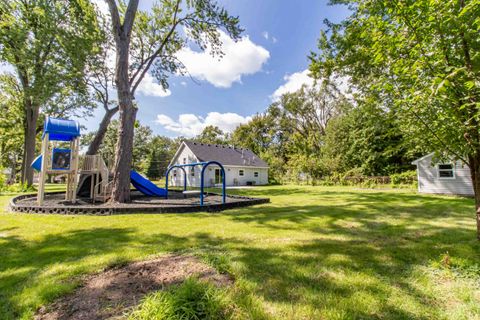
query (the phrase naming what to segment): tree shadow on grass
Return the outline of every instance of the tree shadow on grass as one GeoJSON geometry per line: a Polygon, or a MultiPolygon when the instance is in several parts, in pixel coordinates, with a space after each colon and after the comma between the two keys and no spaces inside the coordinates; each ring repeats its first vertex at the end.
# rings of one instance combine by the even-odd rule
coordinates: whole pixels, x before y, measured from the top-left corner
{"type": "MultiPolygon", "coordinates": [[[[233,261],[240,264],[240,277],[256,284],[257,295],[267,302],[289,305],[298,318],[328,318],[329,311],[347,318],[416,319],[440,318],[439,314],[442,307],[437,300],[410,282],[417,268],[428,264],[446,252],[473,261],[480,259],[480,247],[475,238],[475,231],[471,224],[462,224],[466,217],[465,210],[471,210],[471,200],[436,197],[420,197],[408,194],[368,193],[354,193],[331,191],[314,193],[319,205],[312,204],[311,197],[305,205],[283,206],[271,204],[218,213],[246,232],[237,237],[217,236],[203,232],[182,236],[162,232],[145,235],[132,228],[95,228],[50,235],[33,242],[14,237],[0,238],[0,251],[3,255],[0,264],[0,312],[8,318],[18,318],[26,309],[38,307],[35,303],[20,301],[18,297],[25,290],[35,289],[41,303],[50,302],[57,296],[70,290],[76,285],[68,280],[73,276],[94,270],[88,263],[80,263],[66,276],[61,275],[62,269],[55,269],[56,264],[72,263],[98,256],[112,254],[122,257],[122,252],[132,245],[140,252],[151,253],[193,251],[207,248],[229,253],[233,261]],[[269,233],[256,235],[254,228],[266,229],[269,233]],[[410,300],[409,305],[398,303],[399,299],[410,300]],[[311,310],[302,315],[301,305],[311,310]],[[373,311],[368,301],[373,301],[376,306],[373,311]],[[450,222],[441,225],[440,220],[450,222]],[[47,268],[52,270],[45,275],[47,268]]],[[[283,318],[295,317],[293,312],[283,318]]],[[[179,215],[188,220],[191,216],[179,215]]],[[[298,193],[306,191],[298,187],[298,193]]]]}
{"type": "MultiPolygon", "coordinates": [[[[346,236],[335,239],[320,239],[295,242],[281,247],[262,247],[244,246],[238,249],[238,260],[244,266],[243,277],[257,284],[259,289],[258,293],[267,301],[290,305],[307,305],[318,313],[311,317],[326,317],[320,310],[325,309],[333,309],[344,314],[344,318],[352,318],[369,319],[373,318],[394,319],[424,319],[441,318],[440,311],[442,307],[435,297],[420,289],[412,283],[414,268],[428,265],[430,260],[437,260],[439,256],[446,248],[453,249],[453,245],[434,247],[410,240],[388,245],[372,241],[368,230],[357,230],[356,239],[350,240],[346,236]],[[367,301],[375,301],[375,311],[367,311],[373,306],[367,301]],[[403,304],[401,300],[409,300],[409,305],[403,304]]],[[[453,232],[462,239],[469,234],[468,230],[445,229],[432,233],[431,238],[440,240],[447,234],[453,232]]],[[[335,236],[350,235],[350,231],[337,228],[335,236]]],[[[470,253],[472,261],[479,255],[473,246],[470,253]]]]}
{"type": "Polygon", "coordinates": [[[271,205],[249,208],[228,215],[232,221],[248,224],[250,228],[261,228],[280,233],[288,240],[283,246],[268,247],[261,245],[239,248],[239,260],[245,267],[244,277],[258,284],[265,300],[283,303],[294,303],[300,300],[314,309],[328,308],[336,305],[337,297],[352,297],[351,303],[339,306],[336,310],[344,312],[346,318],[367,318],[416,319],[439,318],[442,307],[436,299],[411,283],[414,272],[439,260],[442,254],[448,253],[472,264],[480,259],[480,244],[475,239],[475,233],[472,201],[468,199],[377,192],[367,193],[351,193],[340,191],[319,192],[318,205],[312,205],[310,200],[306,205],[285,206],[271,205]],[[367,312],[368,306],[355,302],[355,295],[364,295],[381,302],[380,310],[374,314],[367,312]],[[409,306],[403,307],[392,302],[392,296],[399,296],[411,301],[409,306]],[[339,280],[342,276],[369,280],[352,284],[348,279],[339,280]],[[467,211],[472,211],[472,221],[468,219],[467,211]],[[312,236],[301,236],[309,232],[312,236]],[[415,309],[424,311],[414,313],[415,309]]]}

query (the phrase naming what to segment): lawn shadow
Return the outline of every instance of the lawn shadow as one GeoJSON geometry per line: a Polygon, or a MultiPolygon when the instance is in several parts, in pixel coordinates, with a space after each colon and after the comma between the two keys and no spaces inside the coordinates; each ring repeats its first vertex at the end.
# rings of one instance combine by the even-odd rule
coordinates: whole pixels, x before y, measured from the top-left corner
{"type": "Polygon", "coordinates": [[[338,308],[345,312],[346,318],[426,319],[439,318],[441,308],[436,297],[412,285],[413,273],[439,259],[446,252],[472,264],[480,259],[480,245],[476,239],[472,199],[425,196],[403,193],[370,192],[365,193],[338,191],[318,191],[318,204],[292,205],[271,204],[249,208],[228,215],[232,221],[246,224],[252,228],[259,228],[281,233],[287,240],[284,245],[271,247],[256,243],[238,248],[238,259],[245,268],[242,276],[259,285],[259,292],[265,300],[285,304],[305,303],[314,310],[336,306],[338,297],[351,297],[353,302],[359,294],[382,302],[375,315],[366,311],[368,306],[354,303],[345,304],[338,308]],[[394,302],[397,296],[410,300],[410,309],[394,302]],[[472,211],[472,221],[465,214],[468,210],[472,211]],[[302,237],[301,233],[310,233],[309,237],[302,237]],[[347,277],[362,279],[357,282],[347,277]],[[414,313],[409,310],[424,310],[414,313]]]}

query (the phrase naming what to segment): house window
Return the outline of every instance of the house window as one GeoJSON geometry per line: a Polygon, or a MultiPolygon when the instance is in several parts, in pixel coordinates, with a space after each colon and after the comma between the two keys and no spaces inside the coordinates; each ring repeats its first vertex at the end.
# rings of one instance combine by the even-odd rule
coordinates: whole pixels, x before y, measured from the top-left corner
{"type": "Polygon", "coordinates": [[[254,172],[254,177],[258,177],[259,175],[259,173],[258,172],[254,172]]]}
{"type": "Polygon", "coordinates": [[[244,170],[239,170],[239,176],[244,176],[244,170]]]}
{"type": "Polygon", "coordinates": [[[454,179],[455,177],[454,165],[452,164],[438,164],[437,168],[438,174],[438,178],[441,179],[454,179]]]}
{"type": "Polygon", "coordinates": [[[183,158],[183,164],[186,164],[186,158],[183,158]]]}
{"type": "Polygon", "coordinates": [[[173,170],[173,176],[176,177],[177,175],[177,171],[175,170],[173,170]]]}
{"type": "Polygon", "coordinates": [[[192,166],[191,169],[191,176],[195,176],[195,167],[192,166]]]}

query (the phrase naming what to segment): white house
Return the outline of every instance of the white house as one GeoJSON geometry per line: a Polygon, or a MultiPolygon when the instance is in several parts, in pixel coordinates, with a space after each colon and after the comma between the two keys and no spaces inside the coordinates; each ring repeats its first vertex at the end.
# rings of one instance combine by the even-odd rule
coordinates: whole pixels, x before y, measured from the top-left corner
{"type": "MultiPolygon", "coordinates": [[[[217,161],[224,166],[227,186],[260,185],[268,184],[268,164],[260,158],[249,149],[239,148],[223,145],[206,144],[190,141],[183,141],[170,163],[170,166],[176,164],[186,164],[198,162],[217,161]]],[[[204,178],[204,182],[207,187],[221,184],[221,172],[219,166],[210,165],[206,170],[204,178]]],[[[187,175],[187,186],[200,187],[201,166],[184,167],[187,175]]],[[[172,170],[169,178],[173,186],[183,186],[183,170],[176,168],[172,170]]]]}
{"type": "Polygon", "coordinates": [[[434,152],[427,155],[412,162],[412,164],[417,166],[418,190],[421,193],[445,194],[462,195],[472,195],[474,194],[469,167],[460,161],[455,161],[442,163],[438,163],[433,162],[434,152]]]}

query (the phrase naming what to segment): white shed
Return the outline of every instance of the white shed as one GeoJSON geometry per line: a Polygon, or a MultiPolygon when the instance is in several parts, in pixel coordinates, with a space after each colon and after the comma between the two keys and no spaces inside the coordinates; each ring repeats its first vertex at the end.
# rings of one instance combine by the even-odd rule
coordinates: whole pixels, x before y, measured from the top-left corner
{"type": "Polygon", "coordinates": [[[467,165],[460,161],[455,161],[439,163],[433,161],[434,153],[431,153],[412,162],[412,164],[417,165],[418,189],[420,193],[444,194],[463,195],[467,195],[469,196],[474,194],[470,172],[470,171],[467,165]]]}
{"type": "MultiPolygon", "coordinates": [[[[268,164],[248,149],[222,145],[206,144],[190,141],[183,141],[170,163],[170,165],[179,164],[187,164],[197,162],[218,161],[224,166],[227,186],[262,185],[268,184],[268,164]]],[[[221,175],[219,166],[210,165],[206,170],[204,180],[205,186],[210,187],[221,184],[221,175]]],[[[187,178],[187,186],[200,187],[200,183],[201,165],[194,167],[185,167],[187,178]]],[[[183,186],[183,170],[176,168],[172,170],[169,179],[172,186],[183,186]]]]}

